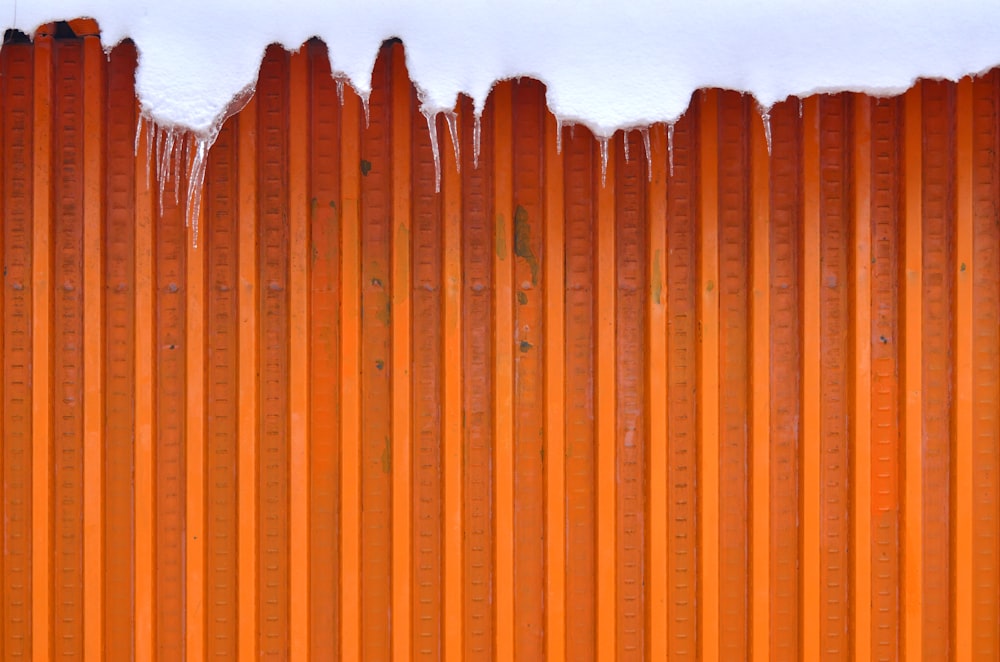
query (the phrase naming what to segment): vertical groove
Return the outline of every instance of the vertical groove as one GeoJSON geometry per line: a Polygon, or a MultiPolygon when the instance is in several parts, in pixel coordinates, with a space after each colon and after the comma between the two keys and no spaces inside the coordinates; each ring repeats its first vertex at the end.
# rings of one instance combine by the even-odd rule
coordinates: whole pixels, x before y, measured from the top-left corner
{"type": "Polygon", "coordinates": [[[546,660],[566,660],[565,530],[565,471],[566,457],[565,434],[565,364],[564,229],[565,225],[563,159],[557,152],[557,132],[563,129],[547,112],[543,136],[545,197],[545,276],[545,340],[545,414],[546,530],[546,660]]]}
{"type": "Polygon", "coordinates": [[[104,94],[104,58],[97,35],[84,38],[84,246],[84,424],[84,565],[84,596],[85,654],[88,659],[101,659],[104,651],[104,552],[103,548],[104,510],[103,500],[104,490],[104,429],[103,312],[102,279],[105,244],[101,233],[103,206],[102,192],[105,173],[103,111],[107,103],[104,94]]]}
{"type": "Polygon", "coordinates": [[[37,659],[50,659],[52,654],[50,630],[52,601],[51,594],[51,537],[50,532],[51,484],[50,475],[52,432],[50,415],[51,311],[50,273],[52,264],[50,251],[51,217],[52,208],[50,182],[52,166],[52,114],[51,107],[52,81],[52,37],[44,33],[36,35],[34,43],[33,181],[32,292],[32,451],[32,573],[31,580],[32,656],[37,659]]]}
{"type": "Polygon", "coordinates": [[[871,207],[872,165],[871,105],[868,96],[855,94],[853,98],[854,120],[853,167],[854,171],[853,280],[853,352],[855,365],[853,395],[854,419],[852,432],[854,437],[853,461],[853,586],[853,658],[859,662],[870,660],[872,655],[872,444],[872,373],[871,272],[872,252],[871,207]]]}
{"type": "Polygon", "coordinates": [[[919,83],[904,96],[904,145],[905,165],[903,170],[904,200],[903,246],[904,258],[901,276],[904,303],[903,318],[904,363],[903,367],[904,449],[904,512],[903,631],[904,639],[903,652],[907,659],[920,660],[923,654],[923,497],[922,354],[922,255],[923,214],[922,209],[922,103],[923,83],[919,83]]]}
{"type": "Polygon", "coordinates": [[[233,120],[224,124],[208,159],[203,203],[205,224],[200,232],[199,242],[205,252],[204,320],[205,356],[204,526],[205,590],[203,617],[206,659],[235,658],[238,653],[238,538],[240,527],[238,507],[238,456],[240,444],[238,421],[239,320],[238,299],[238,220],[237,131],[233,120]]]}
{"type": "Polygon", "coordinates": [[[820,306],[821,191],[820,116],[819,98],[805,99],[803,163],[804,169],[804,209],[802,239],[802,409],[801,461],[802,501],[801,513],[802,521],[802,660],[819,660],[822,645],[821,636],[821,549],[822,545],[820,468],[821,460],[821,426],[820,412],[822,401],[821,385],[820,338],[821,327],[820,306]]]}
{"type": "Polygon", "coordinates": [[[993,660],[1000,657],[1000,539],[998,528],[1000,485],[1000,366],[1000,326],[996,322],[1000,296],[1000,228],[995,220],[998,173],[997,147],[1000,141],[996,120],[1000,89],[1000,72],[994,71],[974,81],[975,113],[974,171],[973,250],[975,256],[972,312],[976,329],[973,354],[974,459],[972,469],[975,475],[973,484],[965,487],[974,490],[973,516],[975,522],[974,614],[973,648],[977,660],[993,660]]]}
{"type": "Polygon", "coordinates": [[[394,45],[391,57],[391,118],[392,210],[390,226],[392,271],[391,276],[391,343],[392,461],[392,613],[393,659],[398,662],[412,659],[410,634],[412,629],[411,580],[412,533],[411,506],[412,489],[411,474],[411,330],[411,205],[410,194],[411,156],[411,89],[401,45],[394,45]]]}
{"type": "Polygon", "coordinates": [[[495,557],[495,658],[499,660],[513,660],[514,642],[514,518],[513,429],[511,412],[513,408],[513,271],[512,267],[513,181],[511,82],[504,82],[493,88],[494,203],[495,207],[494,309],[494,426],[495,518],[494,523],[495,557]]]}
{"type": "Polygon", "coordinates": [[[668,313],[667,359],[668,363],[667,443],[668,447],[668,539],[669,555],[667,561],[669,599],[668,606],[668,651],[680,659],[697,659],[699,645],[698,630],[700,626],[698,592],[701,586],[698,529],[701,520],[697,495],[699,487],[698,466],[698,304],[700,288],[698,282],[699,173],[698,140],[702,118],[693,110],[679,120],[674,131],[674,171],[668,179],[668,250],[666,260],[666,302],[668,313]]]}
{"type": "Polygon", "coordinates": [[[570,128],[562,132],[565,143],[564,199],[566,217],[564,290],[565,312],[565,449],[566,517],[565,521],[566,655],[568,660],[591,660],[595,658],[597,604],[594,598],[597,579],[596,503],[594,485],[596,469],[595,389],[595,290],[596,276],[595,221],[596,207],[593,193],[596,179],[595,169],[600,163],[590,132],[570,128]]]}
{"type": "MultiPolygon", "coordinates": [[[[135,602],[134,608],[136,653],[136,662],[150,662],[155,659],[156,623],[156,578],[155,502],[156,496],[155,404],[156,400],[154,339],[155,328],[154,295],[156,282],[153,252],[155,241],[153,198],[145,159],[136,157],[135,161],[134,178],[136,201],[135,278],[135,381],[136,385],[135,410],[135,602]]],[[[155,139],[148,128],[140,137],[137,153],[146,154],[147,145],[155,139]]]]}
{"type": "Polygon", "coordinates": [[[607,138],[605,160],[600,166],[606,169],[601,182],[597,183],[595,228],[596,250],[595,296],[596,300],[595,331],[596,460],[596,544],[597,660],[614,660],[618,653],[617,637],[618,571],[617,557],[618,545],[616,509],[617,505],[616,418],[616,331],[615,308],[616,274],[616,166],[617,152],[613,140],[607,138]]]}
{"type": "MultiPolygon", "coordinates": [[[[183,570],[186,580],[184,603],[186,611],[184,652],[187,660],[199,661],[205,658],[205,599],[206,591],[205,562],[205,318],[205,247],[196,248],[189,236],[184,232],[187,247],[186,272],[186,377],[186,425],[184,457],[186,461],[186,511],[183,543],[186,556],[183,570]]],[[[197,222],[207,236],[209,225],[206,221],[206,207],[202,206],[197,222]]]]}
{"type": "Polygon", "coordinates": [[[289,114],[294,120],[289,122],[289,210],[290,242],[290,371],[289,375],[291,420],[290,425],[290,548],[290,657],[294,660],[309,660],[311,615],[310,604],[310,481],[309,330],[309,225],[307,215],[310,187],[308,153],[309,130],[308,115],[308,51],[301,50],[291,56],[289,114]]]}
{"type": "Polygon", "coordinates": [[[324,43],[312,39],[308,45],[310,97],[308,103],[310,133],[306,146],[309,162],[309,316],[309,443],[309,545],[310,655],[315,660],[340,659],[340,537],[342,509],[340,478],[341,418],[340,347],[342,343],[340,306],[341,298],[341,249],[340,234],[343,205],[340,183],[341,157],[340,129],[342,114],[324,43]]]}
{"type": "Polygon", "coordinates": [[[361,408],[359,371],[360,347],[360,317],[350,312],[360,310],[360,219],[361,197],[360,169],[353,166],[360,162],[361,101],[352,91],[346,94],[342,109],[341,226],[341,285],[343,294],[340,308],[342,321],[341,360],[341,490],[342,523],[341,536],[341,655],[344,660],[360,660],[361,648],[360,614],[361,602],[361,478],[360,418],[361,408]]]}
{"type": "MultiPolygon", "coordinates": [[[[462,209],[463,191],[460,161],[449,156],[461,148],[460,135],[450,135],[452,149],[442,148],[443,181],[442,185],[443,199],[442,277],[444,294],[443,303],[443,387],[442,394],[443,416],[443,471],[444,475],[442,516],[444,533],[443,578],[443,626],[444,660],[456,662],[463,659],[464,594],[463,589],[463,508],[464,496],[462,484],[464,466],[462,384],[464,355],[462,347],[463,325],[462,283],[463,279],[463,226],[462,209]]],[[[466,111],[460,107],[458,112],[464,117],[466,111]]],[[[463,126],[460,118],[457,126],[463,126]]]]}
{"type": "Polygon", "coordinates": [[[699,488],[700,604],[701,659],[712,660],[719,658],[719,541],[719,409],[719,244],[719,169],[718,136],[719,91],[711,90],[701,94],[698,106],[700,125],[700,153],[698,268],[698,404],[698,472],[699,488]]]}
{"type": "Polygon", "coordinates": [[[955,311],[956,347],[955,394],[956,406],[955,447],[956,533],[954,566],[955,578],[954,596],[955,660],[974,660],[975,600],[974,572],[976,567],[974,533],[975,517],[974,432],[973,369],[975,337],[973,310],[973,292],[976,264],[974,250],[974,224],[973,220],[974,188],[973,182],[975,162],[973,152],[974,135],[973,80],[965,77],[957,85],[958,95],[956,113],[957,125],[956,194],[957,205],[955,277],[957,295],[955,311]]]}
{"type": "Polygon", "coordinates": [[[663,158],[667,153],[666,126],[658,124],[649,129],[650,151],[647,164],[649,178],[646,211],[649,228],[648,268],[649,294],[647,375],[649,382],[646,406],[649,413],[648,489],[649,493],[649,552],[647,566],[649,570],[649,655],[652,660],[665,660],[668,653],[668,556],[669,552],[668,495],[668,419],[667,292],[666,284],[668,252],[667,232],[668,218],[668,162],[663,158]]]}
{"type": "Polygon", "coordinates": [[[751,376],[750,383],[751,417],[750,464],[751,503],[750,514],[751,521],[750,606],[751,614],[750,657],[757,662],[761,662],[770,658],[770,599],[770,488],[770,368],[771,364],[770,325],[770,262],[771,258],[770,207],[771,156],[768,150],[763,123],[750,116],[751,235],[750,239],[751,261],[751,376]]]}
{"type": "Polygon", "coordinates": [[[239,527],[238,556],[239,659],[257,657],[257,539],[258,535],[257,498],[257,424],[258,412],[257,319],[257,193],[256,176],[257,124],[257,101],[252,99],[241,112],[237,123],[238,135],[238,242],[239,287],[238,306],[240,324],[238,344],[241,359],[238,373],[239,409],[238,431],[240,440],[237,471],[239,527]]]}

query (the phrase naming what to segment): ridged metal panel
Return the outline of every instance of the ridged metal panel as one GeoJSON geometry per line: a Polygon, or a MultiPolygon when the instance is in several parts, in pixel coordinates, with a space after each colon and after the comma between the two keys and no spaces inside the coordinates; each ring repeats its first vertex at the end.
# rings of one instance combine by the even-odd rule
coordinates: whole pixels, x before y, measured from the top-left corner
{"type": "Polygon", "coordinates": [[[546,111],[544,86],[528,79],[498,84],[478,126],[468,100],[427,127],[399,44],[382,48],[368,105],[332,79],[324,45],[312,41],[294,55],[273,47],[264,58],[255,97],[224,126],[209,156],[197,247],[183,220],[187,184],[156,164],[166,145],[136,131],[135,47],[125,42],[105,57],[93,24],[81,22],[73,39],[42,29],[33,43],[8,43],[0,52],[2,446],[3,616],[0,656],[6,659],[538,659],[1000,659],[1000,72],[952,83],[922,82],[898,99],[845,94],[781,102],[763,121],[752,99],[734,92],[700,91],[676,126],[619,132],[605,145],[582,127],[562,126],[546,111]]]}

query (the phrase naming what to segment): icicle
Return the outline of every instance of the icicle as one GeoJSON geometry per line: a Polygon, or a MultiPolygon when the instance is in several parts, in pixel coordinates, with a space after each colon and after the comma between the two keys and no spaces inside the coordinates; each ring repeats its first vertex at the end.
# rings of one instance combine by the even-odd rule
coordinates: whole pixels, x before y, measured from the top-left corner
{"type": "Polygon", "coordinates": [[[804,109],[804,105],[802,97],[798,98],[798,113],[799,119],[803,119],[804,109]]]}
{"type": "Polygon", "coordinates": [[[134,142],[134,157],[137,158],[138,156],[138,151],[143,128],[145,123],[144,117],[140,114],[137,124],[134,142]]]}
{"type": "Polygon", "coordinates": [[[563,124],[561,118],[556,118],[556,141],[557,155],[561,155],[562,139],[563,124]]]}
{"type": "Polygon", "coordinates": [[[153,145],[155,141],[155,126],[151,120],[149,120],[146,130],[146,185],[147,189],[151,188],[151,165],[153,158],[153,145]]]}
{"type": "Polygon", "coordinates": [[[628,130],[623,130],[623,138],[624,154],[625,162],[629,164],[630,158],[630,148],[629,143],[628,130]]]}
{"type": "Polygon", "coordinates": [[[345,81],[342,77],[335,78],[337,94],[341,108],[344,106],[344,91],[345,81]]]}
{"type": "Polygon", "coordinates": [[[480,154],[481,142],[481,114],[476,113],[474,117],[473,134],[473,156],[474,168],[478,170],[478,159],[480,154]]]}
{"type": "Polygon", "coordinates": [[[459,135],[457,121],[458,119],[456,111],[449,111],[444,114],[446,118],[453,147],[457,171],[461,173],[461,160],[459,135]]]}
{"type": "Polygon", "coordinates": [[[179,205],[180,201],[180,185],[181,181],[180,174],[180,170],[183,157],[183,151],[184,142],[182,137],[181,140],[176,141],[173,158],[174,162],[173,178],[175,183],[174,188],[174,195],[175,205],[179,205]]]}
{"type": "Polygon", "coordinates": [[[640,130],[643,142],[645,155],[647,163],[647,175],[648,181],[652,182],[652,171],[651,148],[649,127],[645,127],[640,130]]]}
{"type": "Polygon", "coordinates": [[[421,111],[426,118],[431,144],[435,169],[435,191],[440,193],[440,171],[441,167],[438,140],[436,128],[436,114],[423,108],[421,111]]]}
{"type": "Polygon", "coordinates": [[[159,212],[162,216],[164,212],[164,207],[163,202],[166,180],[166,162],[165,155],[168,136],[166,130],[162,128],[157,128],[157,166],[159,212]]]}
{"type": "Polygon", "coordinates": [[[574,124],[576,123],[570,124],[570,136],[571,140],[575,140],[575,130],[576,124],[574,124]]]}
{"type": "Polygon", "coordinates": [[[606,184],[606,177],[609,154],[609,137],[600,137],[600,145],[602,165],[602,189],[606,184]]]}
{"type": "Polygon", "coordinates": [[[364,93],[361,97],[365,119],[365,129],[369,128],[370,124],[370,107],[369,103],[370,97],[370,93],[364,93]]]}
{"type": "Polygon", "coordinates": [[[673,176],[674,170],[674,132],[675,126],[672,122],[667,125],[668,149],[668,154],[669,172],[670,176],[673,176]]]}
{"type": "Polygon", "coordinates": [[[188,186],[185,218],[186,226],[192,227],[193,247],[198,248],[200,209],[202,194],[202,190],[207,164],[207,153],[215,139],[214,135],[208,138],[195,138],[194,155],[191,168],[188,174],[188,186]]]}
{"type": "Polygon", "coordinates": [[[761,114],[767,146],[768,155],[770,156],[772,149],[772,140],[770,119],[769,112],[764,109],[761,114]]]}

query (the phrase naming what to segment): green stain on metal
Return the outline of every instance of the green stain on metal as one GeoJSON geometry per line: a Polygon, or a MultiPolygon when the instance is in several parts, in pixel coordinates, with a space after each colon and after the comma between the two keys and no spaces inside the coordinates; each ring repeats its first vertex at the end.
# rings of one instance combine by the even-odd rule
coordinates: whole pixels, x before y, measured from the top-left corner
{"type": "Polygon", "coordinates": [[[375,364],[376,368],[381,371],[384,367],[384,361],[381,359],[376,359],[375,364]]]}
{"type": "Polygon", "coordinates": [[[537,285],[539,268],[538,261],[531,248],[530,243],[530,226],[526,209],[522,206],[518,205],[515,212],[514,221],[514,252],[516,256],[525,260],[528,264],[531,270],[532,278],[532,284],[537,285]]]}
{"type": "Polygon", "coordinates": [[[711,292],[714,288],[714,283],[711,279],[707,283],[706,287],[706,291],[711,292]]]}
{"type": "Polygon", "coordinates": [[[496,221],[496,234],[495,241],[497,258],[501,260],[505,260],[507,251],[506,242],[505,220],[502,214],[498,214],[496,221]]]}
{"type": "Polygon", "coordinates": [[[661,250],[657,249],[654,255],[652,270],[653,270],[651,288],[652,286],[652,295],[654,303],[661,304],[662,282],[662,277],[660,261],[661,259],[661,250]]]}
{"type": "Polygon", "coordinates": [[[389,474],[391,473],[392,465],[391,442],[390,437],[386,436],[385,439],[385,446],[381,458],[382,468],[384,473],[389,474]]]}
{"type": "Polygon", "coordinates": [[[520,305],[526,305],[528,301],[526,293],[522,291],[518,291],[516,295],[517,296],[517,300],[520,305]]]}
{"type": "Polygon", "coordinates": [[[312,197],[310,203],[310,207],[311,217],[315,217],[318,207],[318,200],[316,197],[312,197]]]}
{"type": "Polygon", "coordinates": [[[523,353],[527,353],[532,347],[531,343],[525,340],[521,340],[519,344],[520,351],[523,353]]]}
{"type": "Polygon", "coordinates": [[[386,327],[390,326],[391,322],[392,304],[389,296],[385,294],[385,300],[384,305],[380,307],[376,313],[376,319],[383,323],[386,327]]]}
{"type": "Polygon", "coordinates": [[[334,200],[330,200],[329,205],[332,208],[336,209],[337,206],[335,201],[334,200]]]}
{"type": "Polygon", "coordinates": [[[372,164],[369,160],[362,159],[360,162],[360,169],[363,176],[367,176],[372,168],[372,164]]]}

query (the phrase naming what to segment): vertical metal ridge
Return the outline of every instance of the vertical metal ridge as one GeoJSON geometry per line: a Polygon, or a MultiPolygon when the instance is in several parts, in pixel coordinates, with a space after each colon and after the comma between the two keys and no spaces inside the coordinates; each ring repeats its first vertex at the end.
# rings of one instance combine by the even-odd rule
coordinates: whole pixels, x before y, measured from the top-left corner
{"type": "Polygon", "coordinates": [[[767,144],[764,121],[756,122],[756,116],[750,115],[750,202],[751,206],[750,259],[751,276],[750,323],[750,407],[750,487],[751,552],[750,557],[750,640],[749,651],[751,659],[759,662],[770,658],[771,601],[770,510],[770,370],[772,350],[771,344],[770,277],[771,245],[770,223],[771,205],[770,192],[771,170],[771,154],[767,144]]]}
{"type": "Polygon", "coordinates": [[[596,193],[595,241],[596,253],[595,295],[596,301],[595,334],[596,464],[595,474],[596,522],[596,571],[597,633],[596,650],[597,658],[603,660],[615,659],[618,654],[617,639],[618,575],[617,555],[618,547],[616,508],[617,502],[616,405],[617,393],[615,296],[616,284],[616,172],[617,150],[612,140],[608,139],[601,149],[605,152],[601,166],[605,170],[596,193]]]}
{"type": "Polygon", "coordinates": [[[33,138],[32,265],[31,289],[32,293],[32,465],[32,585],[31,598],[32,638],[31,655],[38,659],[50,659],[52,650],[50,628],[52,623],[50,510],[51,506],[51,449],[50,386],[52,302],[50,289],[51,267],[51,214],[52,210],[50,174],[52,170],[52,37],[46,34],[38,34],[34,42],[33,138]]]}
{"type": "Polygon", "coordinates": [[[289,122],[289,185],[290,273],[289,283],[290,293],[289,375],[290,439],[290,579],[291,583],[289,605],[290,647],[289,653],[292,660],[308,660],[311,622],[310,577],[310,434],[311,430],[309,336],[310,305],[309,250],[310,243],[308,209],[311,186],[308,157],[309,123],[308,51],[301,50],[290,57],[290,72],[289,115],[296,119],[289,122]]]}
{"type": "Polygon", "coordinates": [[[955,557],[952,561],[955,575],[954,640],[956,659],[975,660],[973,644],[976,624],[974,600],[975,542],[974,538],[976,481],[973,469],[975,459],[974,408],[973,402],[975,326],[973,313],[975,261],[974,244],[974,137],[973,79],[967,77],[958,82],[956,114],[957,125],[956,196],[957,205],[955,275],[957,295],[955,305],[956,352],[955,363],[955,471],[954,488],[958,515],[955,519],[955,557]]]}
{"type": "MultiPolygon", "coordinates": [[[[443,211],[442,253],[443,309],[443,378],[442,401],[443,425],[442,453],[443,463],[443,505],[442,512],[444,545],[443,564],[443,658],[449,662],[464,660],[464,601],[463,578],[464,559],[463,548],[463,506],[465,499],[463,476],[466,459],[463,440],[463,417],[462,389],[464,357],[462,343],[463,331],[463,232],[462,203],[464,193],[460,160],[451,155],[458,155],[464,141],[458,128],[456,134],[448,134],[452,149],[442,146],[442,167],[444,171],[442,181],[443,211]]],[[[463,127],[468,108],[461,105],[457,111],[456,127],[463,127]]]]}
{"type": "Polygon", "coordinates": [[[257,649],[257,553],[258,521],[257,501],[258,393],[258,312],[257,215],[258,197],[256,175],[257,129],[257,100],[252,98],[237,118],[237,158],[238,276],[238,313],[240,322],[237,343],[241,357],[238,372],[238,420],[237,429],[240,440],[237,463],[238,516],[240,523],[238,535],[238,657],[244,659],[255,656],[257,649]]]}
{"type": "Polygon", "coordinates": [[[853,163],[854,178],[853,273],[854,327],[853,331],[854,377],[854,450],[852,455],[854,492],[853,499],[853,598],[853,657],[860,662],[870,660],[872,656],[872,456],[872,321],[872,286],[871,263],[873,259],[871,217],[872,165],[871,102],[867,96],[856,94],[853,98],[854,120],[853,163]]]}
{"type": "Polygon", "coordinates": [[[923,271],[922,148],[923,143],[921,98],[924,83],[919,83],[904,95],[904,147],[905,163],[902,174],[904,190],[903,247],[904,254],[901,277],[904,303],[903,320],[904,363],[903,367],[904,453],[904,506],[903,529],[904,535],[903,606],[903,652],[907,659],[923,659],[923,476],[922,365],[923,359],[922,336],[923,311],[922,304],[923,271]]]}
{"type": "Polygon", "coordinates": [[[84,390],[84,603],[84,655],[90,659],[100,659],[104,653],[104,445],[104,376],[103,269],[105,244],[102,232],[104,207],[103,188],[105,176],[104,121],[103,110],[106,106],[104,57],[98,36],[84,37],[84,151],[83,158],[84,178],[83,241],[84,273],[84,363],[83,368],[84,390]]]}
{"type": "Polygon", "coordinates": [[[550,660],[566,660],[566,566],[566,534],[565,494],[566,484],[565,400],[565,257],[564,160],[557,147],[562,137],[555,134],[564,130],[550,114],[546,114],[543,136],[545,197],[544,205],[545,289],[544,347],[545,361],[545,448],[546,516],[546,657],[550,660]]]}
{"type": "Polygon", "coordinates": [[[512,83],[506,82],[494,87],[492,94],[492,132],[495,236],[494,245],[494,371],[494,402],[493,406],[495,499],[494,505],[495,585],[495,656],[497,660],[513,659],[515,630],[514,625],[514,532],[513,401],[513,268],[512,263],[513,185],[511,169],[513,164],[512,141],[512,83]]]}
{"type": "Polygon", "coordinates": [[[821,209],[820,202],[821,169],[820,156],[820,103],[817,97],[805,100],[803,124],[804,207],[802,233],[802,314],[801,329],[803,346],[802,363],[802,423],[800,456],[801,460],[801,516],[802,520],[801,545],[802,624],[801,641],[803,659],[819,660],[821,651],[821,550],[823,532],[821,527],[822,491],[820,479],[821,445],[820,411],[822,401],[821,384],[820,341],[821,321],[819,304],[820,290],[821,209]]]}
{"type": "Polygon", "coordinates": [[[719,496],[719,310],[719,157],[718,150],[719,114],[719,93],[716,89],[701,93],[697,106],[699,118],[698,247],[697,265],[698,357],[697,399],[698,421],[698,491],[700,584],[699,627],[701,657],[708,660],[718,659],[720,651],[719,520],[720,511],[719,496]]]}
{"type": "Polygon", "coordinates": [[[410,289],[412,284],[411,265],[411,227],[412,223],[411,190],[411,117],[411,87],[401,46],[393,45],[391,53],[391,82],[390,109],[391,125],[392,211],[389,225],[391,266],[391,342],[392,496],[391,516],[392,526],[392,655],[396,662],[412,659],[412,605],[411,560],[413,553],[412,530],[412,462],[411,341],[412,327],[410,289]]]}
{"type": "Polygon", "coordinates": [[[669,596],[668,557],[669,552],[668,417],[667,293],[668,255],[668,183],[669,171],[666,126],[659,124],[649,129],[648,173],[649,177],[646,210],[649,232],[648,264],[649,300],[648,333],[649,340],[647,374],[649,381],[646,405],[649,412],[649,560],[649,657],[654,660],[666,659],[669,648],[668,600],[669,596]]]}
{"type": "Polygon", "coordinates": [[[343,294],[340,309],[342,319],[341,358],[341,490],[342,521],[341,536],[341,659],[361,659],[361,441],[360,437],[361,423],[360,370],[361,326],[359,316],[349,312],[361,310],[360,260],[361,234],[361,187],[360,160],[361,100],[352,90],[346,92],[342,110],[341,138],[342,142],[341,171],[341,285],[343,294]]]}

